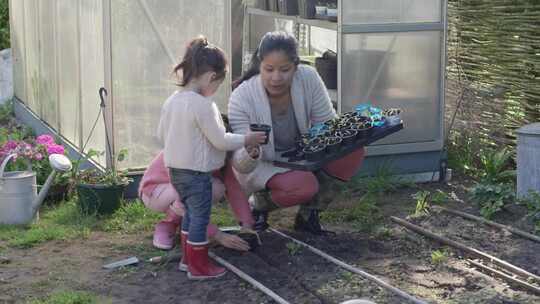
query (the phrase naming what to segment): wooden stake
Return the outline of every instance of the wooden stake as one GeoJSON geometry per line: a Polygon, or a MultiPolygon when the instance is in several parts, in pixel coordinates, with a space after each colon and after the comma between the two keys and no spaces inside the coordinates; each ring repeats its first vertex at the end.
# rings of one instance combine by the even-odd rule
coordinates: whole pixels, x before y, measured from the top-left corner
{"type": "Polygon", "coordinates": [[[468,259],[467,262],[478,268],[479,268],[492,274],[493,275],[503,279],[509,282],[527,290],[538,295],[540,295],[540,288],[539,288],[528,283],[510,276],[509,275],[482,264],[472,260],[468,259]]]}
{"type": "Polygon", "coordinates": [[[391,216],[391,220],[402,226],[403,226],[413,231],[426,236],[439,242],[456,248],[473,255],[487,260],[492,263],[497,265],[502,268],[514,274],[522,276],[526,278],[530,278],[534,279],[537,283],[540,282],[540,277],[539,277],[505,261],[488,254],[476,249],[467,246],[431,232],[402,219],[397,217],[391,216]]]}
{"type": "Polygon", "coordinates": [[[514,234],[528,239],[536,242],[540,243],[540,237],[513,227],[500,224],[480,217],[476,216],[463,212],[438,206],[435,206],[434,209],[437,210],[441,210],[448,213],[460,216],[467,219],[483,223],[492,226],[496,227],[503,230],[508,231],[514,234]]]}

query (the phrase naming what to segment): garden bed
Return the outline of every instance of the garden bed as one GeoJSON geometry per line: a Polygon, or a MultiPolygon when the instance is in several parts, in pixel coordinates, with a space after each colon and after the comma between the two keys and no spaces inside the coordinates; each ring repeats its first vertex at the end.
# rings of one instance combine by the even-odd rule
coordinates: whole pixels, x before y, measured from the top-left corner
{"type": "MultiPolygon", "coordinates": [[[[339,232],[335,237],[316,237],[292,232],[294,208],[282,210],[271,215],[271,224],[316,247],[346,262],[357,266],[414,296],[438,303],[538,303],[540,297],[509,286],[504,282],[482,273],[469,266],[457,251],[440,245],[391,223],[389,216],[406,217],[414,212],[417,201],[411,196],[420,191],[443,191],[453,197],[445,206],[477,214],[479,209],[467,202],[464,189],[472,183],[469,179],[457,177],[450,185],[433,184],[417,185],[393,181],[380,177],[366,181],[349,183],[323,216],[326,227],[339,232]],[[370,193],[371,197],[367,200],[365,189],[380,189],[380,193],[370,193]]],[[[0,279],[0,302],[9,303],[46,298],[49,293],[62,292],[88,295],[98,303],[109,299],[114,303],[272,303],[271,299],[231,273],[218,280],[203,282],[190,282],[183,273],[176,270],[176,262],[157,265],[146,263],[110,271],[100,268],[104,264],[131,256],[143,259],[164,253],[151,248],[152,225],[159,216],[145,211],[139,201],[121,209],[120,213],[82,226],[87,228],[62,240],[55,240],[29,245],[25,243],[16,247],[6,236],[6,231],[0,230],[0,256],[4,257],[0,279]]],[[[403,303],[401,299],[359,276],[348,272],[270,232],[261,234],[263,246],[253,252],[242,254],[221,248],[215,248],[217,253],[292,303],[336,303],[353,298],[369,298],[379,303],[403,303]]],[[[409,220],[421,226],[495,255],[537,274],[540,263],[539,245],[486,226],[453,216],[433,212],[429,215],[413,217],[409,220]]],[[[494,220],[507,224],[520,223],[521,228],[532,229],[528,221],[524,220],[525,210],[517,207],[495,216],[494,220]]],[[[212,218],[215,222],[226,225],[231,223],[230,213],[219,205],[212,218]]],[[[50,223],[46,211],[44,222],[50,223]]]]}

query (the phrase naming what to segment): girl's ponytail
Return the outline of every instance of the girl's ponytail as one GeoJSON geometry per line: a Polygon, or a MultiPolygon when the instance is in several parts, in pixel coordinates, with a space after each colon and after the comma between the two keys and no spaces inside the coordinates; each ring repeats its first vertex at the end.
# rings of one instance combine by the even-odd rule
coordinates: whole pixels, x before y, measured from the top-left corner
{"type": "Polygon", "coordinates": [[[174,67],[173,72],[180,79],[179,86],[186,86],[192,79],[210,71],[216,73],[216,80],[222,79],[225,77],[227,70],[227,63],[224,52],[219,48],[209,44],[207,39],[203,36],[199,36],[191,41],[187,47],[185,53],[181,62],[174,67]],[[179,71],[182,70],[182,75],[180,78],[179,71]]]}

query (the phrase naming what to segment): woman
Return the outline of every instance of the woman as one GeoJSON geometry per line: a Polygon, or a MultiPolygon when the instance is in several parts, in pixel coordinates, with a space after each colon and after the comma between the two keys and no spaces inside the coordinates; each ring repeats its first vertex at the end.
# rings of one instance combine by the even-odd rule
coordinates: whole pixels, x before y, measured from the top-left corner
{"type": "Polygon", "coordinates": [[[230,126],[235,133],[246,134],[249,130],[249,125],[255,123],[272,125],[272,129],[268,144],[261,147],[260,154],[254,147],[246,147],[234,152],[233,163],[238,180],[247,193],[253,193],[253,213],[256,222],[255,229],[262,230],[267,228],[266,219],[269,211],[280,207],[301,206],[295,220],[295,229],[321,235],[325,232],[319,222],[319,212],[325,209],[331,201],[336,180],[349,181],[361,166],[364,156],[364,149],[360,148],[338,160],[331,162],[319,171],[313,172],[291,170],[274,166],[272,162],[280,152],[294,148],[296,140],[313,125],[337,117],[327,91],[320,77],[313,68],[299,64],[298,45],[294,37],[284,32],[272,32],[264,35],[258,48],[252,58],[250,69],[235,84],[236,88],[231,95],[228,114],[230,126]]]}
{"type": "MultiPolygon", "coordinates": [[[[181,220],[185,212],[184,206],[170,181],[169,173],[165,165],[162,151],[154,159],[148,167],[144,174],[140,183],[139,195],[146,207],[155,211],[166,213],[165,218],[156,224],[153,239],[153,245],[157,248],[167,250],[173,249],[174,243],[174,238],[180,226],[181,220]]],[[[241,222],[244,228],[252,228],[254,221],[250,213],[246,196],[242,191],[235,177],[231,166],[227,164],[221,171],[216,171],[212,180],[212,198],[214,202],[219,200],[225,194],[237,219],[241,222]]],[[[221,232],[216,225],[210,224],[207,230],[208,237],[225,247],[243,251],[249,250],[249,246],[247,242],[237,236],[221,232]]]]}

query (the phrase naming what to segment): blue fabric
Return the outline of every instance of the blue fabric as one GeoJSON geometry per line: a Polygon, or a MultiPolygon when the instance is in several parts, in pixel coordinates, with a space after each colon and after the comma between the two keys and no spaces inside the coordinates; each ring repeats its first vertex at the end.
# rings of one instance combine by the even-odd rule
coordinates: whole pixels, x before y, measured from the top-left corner
{"type": "Polygon", "coordinates": [[[192,243],[202,243],[207,242],[207,228],[210,219],[212,198],[212,185],[210,172],[203,172],[181,169],[170,168],[170,174],[171,182],[185,206],[186,211],[182,223],[182,231],[189,231],[188,241],[192,243]]]}

